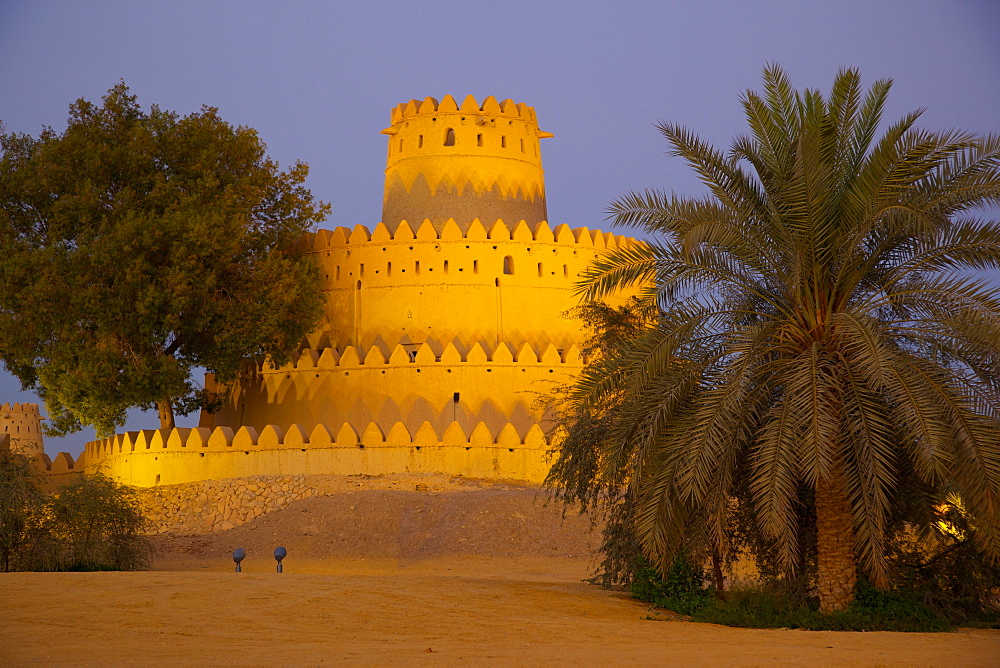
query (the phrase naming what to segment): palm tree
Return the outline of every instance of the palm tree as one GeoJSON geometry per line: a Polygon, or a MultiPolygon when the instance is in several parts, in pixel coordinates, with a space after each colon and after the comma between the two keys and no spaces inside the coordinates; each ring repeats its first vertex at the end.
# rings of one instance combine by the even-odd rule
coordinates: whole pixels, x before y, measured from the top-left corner
{"type": "Polygon", "coordinates": [[[638,289],[652,324],[586,370],[570,399],[579,408],[617,407],[610,436],[602,441],[592,470],[627,487],[636,531],[644,554],[663,564],[693,531],[700,531],[715,547],[728,550],[734,498],[749,506],[762,532],[777,546],[779,563],[790,573],[799,566],[802,492],[814,506],[819,601],[823,612],[845,609],[853,598],[858,567],[877,586],[887,585],[886,544],[894,509],[904,492],[929,522],[947,494],[958,494],[975,523],[977,544],[990,558],[1000,558],[1000,293],[976,272],[1000,267],[1000,223],[974,218],[976,207],[1000,204],[1000,137],[917,130],[918,111],[905,116],[876,138],[891,81],[883,79],[864,92],[857,70],[839,71],[828,99],[816,90],[795,91],[780,66],[765,67],[762,93],[747,91],[741,99],[751,131],[722,153],[680,125],[658,124],[674,155],[684,158],[711,192],[703,198],[683,198],[656,191],[626,194],[608,209],[615,224],[641,227],[653,240],[614,251],[595,264],[580,282],[581,295],[594,301],[623,288],[638,289]]]}

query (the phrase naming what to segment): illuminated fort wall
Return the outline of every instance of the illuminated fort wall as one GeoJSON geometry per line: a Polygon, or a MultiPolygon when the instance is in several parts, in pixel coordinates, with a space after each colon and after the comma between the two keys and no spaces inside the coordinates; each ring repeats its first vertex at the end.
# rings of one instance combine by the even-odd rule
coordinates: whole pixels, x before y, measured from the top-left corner
{"type": "Polygon", "coordinates": [[[308,337],[296,361],[282,368],[247,362],[239,381],[225,389],[228,397],[219,413],[201,416],[200,429],[148,436],[125,435],[87,445],[86,470],[102,468],[123,481],[143,486],[256,475],[433,472],[541,482],[550,465],[550,447],[543,435],[545,415],[537,399],[572,381],[583,369],[581,323],[565,314],[580,301],[574,286],[589,264],[608,249],[636,242],[618,235],[546,223],[545,191],[539,140],[552,135],[539,130],[533,108],[489,97],[480,105],[470,96],[459,106],[451,97],[403,103],[393,110],[389,136],[382,223],[320,231],[300,239],[300,248],[318,262],[327,299],[325,325],[308,337]]]}

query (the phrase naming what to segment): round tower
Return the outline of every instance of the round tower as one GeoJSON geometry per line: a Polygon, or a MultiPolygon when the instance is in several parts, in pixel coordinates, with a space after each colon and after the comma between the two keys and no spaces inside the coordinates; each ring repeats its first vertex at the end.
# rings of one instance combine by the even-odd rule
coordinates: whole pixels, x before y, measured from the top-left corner
{"type": "Polygon", "coordinates": [[[512,226],[523,219],[531,227],[547,218],[543,172],[539,139],[553,136],[540,130],[532,107],[508,99],[500,103],[491,95],[480,106],[470,94],[459,106],[449,94],[439,102],[431,97],[399,104],[392,112],[392,125],[381,132],[389,136],[382,221],[393,234],[401,221],[406,220],[414,230],[427,218],[439,233],[448,219],[452,219],[464,233],[475,218],[484,221],[503,220],[512,226]]]}
{"type": "MultiPolygon", "coordinates": [[[[304,342],[297,360],[280,368],[248,361],[240,380],[227,388],[224,406],[202,423],[249,442],[272,426],[301,435],[324,429],[337,441],[364,445],[363,457],[394,457],[393,470],[461,470],[453,461],[436,460],[446,443],[465,454],[479,446],[500,448],[492,470],[498,476],[509,470],[501,459],[522,457],[520,448],[543,448],[544,409],[538,400],[576,379],[585,366],[583,322],[565,314],[579,304],[577,281],[600,254],[635,242],[620,235],[547,223],[539,139],[551,136],[539,131],[532,107],[489,97],[480,106],[469,96],[460,108],[450,96],[439,103],[432,98],[397,106],[388,134],[384,219],[373,228],[360,225],[322,230],[301,239],[302,250],[316,261],[326,296],[326,322],[304,342]]],[[[535,461],[544,478],[542,458],[535,461]]]]}
{"type": "Polygon", "coordinates": [[[539,131],[532,107],[487,97],[481,106],[470,96],[459,107],[449,95],[439,103],[432,98],[401,104],[393,110],[389,138],[383,221],[371,229],[361,225],[320,231],[303,239],[303,250],[316,258],[327,296],[325,325],[311,335],[297,361],[283,368],[258,367],[236,386],[210,424],[232,428],[300,425],[306,432],[323,423],[336,432],[345,422],[360,434],[370,422],[387,435],[398,421],[413,436],[425,422],[441,436],[454,423],[468,435],[481,423],[495,436],[509,425],[522,437],[544,419],[537,398],[573,380],[584,367],[582,322],[565,314],[580,302],[575,283],[601,252],[632,242],[621,236],[563,225],[550,226],[545,219],[545,192],[539,139],[552,135],[539,131]]]}
{"type": "Polygon", "coordinates": [[[31,457],[42,455],[44,451],[44,446],[39,408],[38,404],[28,403],[15,403],[11,405],[5,402],[0,408],[0,434],[9,436],[11,451],[31,457]]]}

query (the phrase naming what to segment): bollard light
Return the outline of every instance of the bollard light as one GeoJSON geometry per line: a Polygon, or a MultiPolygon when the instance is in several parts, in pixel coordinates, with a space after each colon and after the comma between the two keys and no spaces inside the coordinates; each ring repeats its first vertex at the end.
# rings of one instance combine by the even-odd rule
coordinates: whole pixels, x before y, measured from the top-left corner
{"type": "Polygon", "coordinates": [[[276,573],[282,573],[283,569],[282,560],[286,557],[287,553],[286,548],[279,546],[274,551],[274,557],[277,562],[277,566],[276,573]]]}
{"type": "Polygon", "coordinates": [[[236,563],[235,572],[241,572],[241,562],[246,556],[244,548],[237,548],[233,553],[233,561],[236,563]]]}

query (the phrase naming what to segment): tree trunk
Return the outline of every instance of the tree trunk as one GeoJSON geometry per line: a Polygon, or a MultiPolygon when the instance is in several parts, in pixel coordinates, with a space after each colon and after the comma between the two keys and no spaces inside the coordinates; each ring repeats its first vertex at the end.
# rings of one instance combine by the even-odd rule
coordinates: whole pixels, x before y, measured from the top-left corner
{"type": "Polygon", "coordinates": [[[722,568],[722,560],[718,544],[713,541],[711,555],[716,591],[715,597],[719,600],[725,600],[725,587],[724,576],[722,568]]]}
{"type": "Polygon", "coordinates": [[[171,430],[175,428],[175,422],[171,399],[165,399],[157,403],[160,425],[160,429],[166,429],[171,430]]]}
{"type": "Polygon", "coordinates": [[[818,583],[820,603],[820,612],[825,614],[846,609],[854,597],[856,581],[856,560],[854,552],[851,511],[842,469],[838,463],[829,479],[820,479],[817,485],[815,499],[817,530],[817,541],[818,583]]]}

